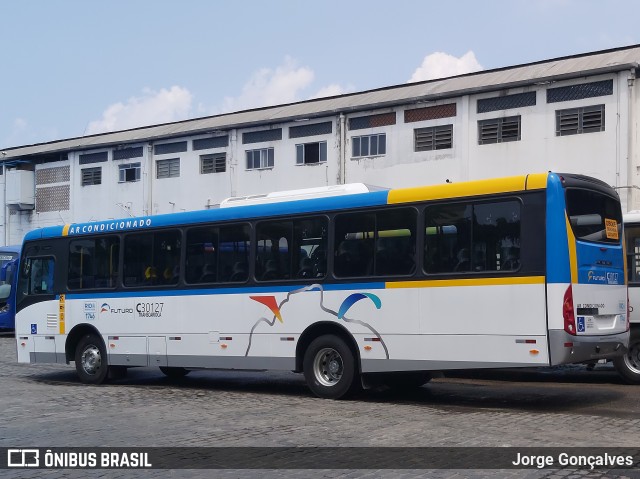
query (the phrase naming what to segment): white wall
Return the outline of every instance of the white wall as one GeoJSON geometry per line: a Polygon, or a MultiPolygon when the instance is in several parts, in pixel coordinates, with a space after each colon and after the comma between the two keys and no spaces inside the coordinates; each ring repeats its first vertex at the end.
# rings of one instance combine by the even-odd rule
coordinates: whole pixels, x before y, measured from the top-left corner
{"type": "MultiPolygon", "coordinates": [[[[332,133],[289,139],[289,128],[308,123],[291,122],[228,130],[229,146],[194,151],[192,140],[212,136],[208,134],[158,141],[154,144],[187,140],[187,152],[158,155],[153,153],[154,143],[144,141],[133,146],[143,146],[144,157],[114,161],[112,147],[94,151],[109,151],[109,161],[80,166],[79,156],[90,152],[69,152],[68,161],[36,165],[36,169],[71,165],[70,186],[70,210],[43,213],[36,211],[17,212],[9,217],[9,243],[20,242],[24,234],[33,228],[66,223],[155,214],[202,209],[229,197],[336,184],[340,182],[358,182],[387,187],[402,187],[549,171],[580,173],[596,177],[613,186],[622,187],[640,184],[637,125],[640,99],[636,91],[640,82],[628,83],[630,71],[518,88],[460,96],[424,104],[416,104],[344,114],[344,125],[348,127],[350,118],[392,112],[396,112],[396,125],[345,131],[346,143],[341,143],[340,114],[309,120],[308,124],[332,121],[332,133]],[[560,137],[555,134],[555,110],[605,104],[605,131],[560,137]],[[478,120],[521,115],[521,140],[495,144],[478,145],[478,120]],[[613,95],[553,103],[546,103],[546,89],[613,78],[613,95]],[[414,152],[414,129],[453,123],[453,145],[451,149],[414,152]],[[532,91],[536,92],[536,105],[478,114],[476,100],[532,91]],[[386,154],[374,157],[351,159],[351,137],[377,133],[386,133],[386,154]],[[404,109],[456,103],[456,117],[404,123],[404,109]],[[327,141],[327,163],[296,165],[296,144],[327,141]],[[274,168],[246,170],[246,149],[274,148],[274,168]],[[226,171],[222,173],[200,174],[200,155],[225,152],[227,156],[226,171]],[[242,144],[243,133],[282,127],[282,140],[242,144]],[[157,160],[180,157],[180,178],[156,179],[157,160]],[[142,167],[141,181],[118,183],[119,164],[140,162],[142,167]],[[102,185],[81,186],[81,169],[98,166],[102,168],[102,185]],[[343,181],[340,160],[345,157],[343,181]]],[[[621,188],[624,210],[640,207],[640,188],[621,188]]],[[[4,188],[5,174],[0,179],[0,188],[4,188]]],[[[0,232],[4,233],[6,221],[2,221],[0,232]]]]}

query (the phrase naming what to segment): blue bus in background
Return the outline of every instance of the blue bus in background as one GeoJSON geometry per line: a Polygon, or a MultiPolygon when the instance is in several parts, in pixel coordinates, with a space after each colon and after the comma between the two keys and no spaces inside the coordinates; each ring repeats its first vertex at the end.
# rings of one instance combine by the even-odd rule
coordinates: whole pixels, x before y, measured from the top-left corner
{"type": "Polygon", "coordinates": [[[0,332],[13,331],[15,326],[15,290],[17,266],[19,262],[20,251],[21,247],[17,245],[15,246],[4,246],[0,247],[0,332]]]}

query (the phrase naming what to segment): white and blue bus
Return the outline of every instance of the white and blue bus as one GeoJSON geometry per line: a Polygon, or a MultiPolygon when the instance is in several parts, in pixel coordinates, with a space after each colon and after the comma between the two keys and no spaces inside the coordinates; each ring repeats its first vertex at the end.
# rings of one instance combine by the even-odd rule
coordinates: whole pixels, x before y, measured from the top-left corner
{"type": "Polygon", "coordinates": [[[445,185],[373,191],[363,185],[348,185],[229,200],[210,210],[50,227],[28,233],[24,241],[19,273],[16,331],[18,361],[25,363],[74,363],[81,381],[100,384],[114,372],[137,366],[158,366],[168,376],[182,376],[195,369],[291,370],[303,373],[312,393],[325,398],[340,398],[360,387],[375,384],[424,384],[435,370],[483,368],[534,367],[610,359],[622,355],[629,339],[621,206],[616,192],[603,182],[579,175],[547,173],[445,185]]]}
{"type": "Polygon", "coordinates": [[[8,332],[14,330],[15,322],[15,282],[20,250],[19,244],[12,246],[0,246],[0,332],[8,332]]]}
{"type": "Polygon", "coordinates": [[[640,384],[640,211],[633,211],[624,215],[624,225],[627,260],[630,312],[630,339],[628,348],[625,354],[614,361],[616,368],[626,381],[632,384],[640,384]]]}

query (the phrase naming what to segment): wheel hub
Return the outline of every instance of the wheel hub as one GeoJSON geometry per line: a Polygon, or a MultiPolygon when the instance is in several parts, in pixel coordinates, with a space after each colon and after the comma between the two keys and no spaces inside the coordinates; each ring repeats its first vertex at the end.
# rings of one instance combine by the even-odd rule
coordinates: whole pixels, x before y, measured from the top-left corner
{"type": "Polygon", "coordinates": [[[629,350],[625,356],[625,362],[628,368],[637,374],[640,374],[640,343],[637,342],[629,346],[629,350]]]}
{"type": "Polygon", "coordinates": [[[316,354],[313,365],[313,372],[317,381],[324,386],[334,386],[339,382],[342,377],[344,367],[342,358],[339,352],[332,348],[323,348],[316,354]]]}
{"type": "Polygon", "coordinates": [[[100,368],[101,364],[101,357],[100,352],[98,348],[94,346],[90,346],[82,353],[81,360],[83,370],[88,374],[92,375],[96,373],[100,368]]]}

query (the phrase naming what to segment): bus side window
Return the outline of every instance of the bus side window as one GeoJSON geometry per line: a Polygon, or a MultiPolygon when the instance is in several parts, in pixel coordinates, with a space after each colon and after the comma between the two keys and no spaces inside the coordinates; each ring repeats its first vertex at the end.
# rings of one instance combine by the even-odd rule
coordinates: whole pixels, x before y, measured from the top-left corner
{"type": "Polygon", "coordinates": [[[353,214],[341,214],[336,216],[335,225],[335,243],[334,274],[338,277],[362,277],[373,273],[374,255],[375,213],[355,213],[353,214]]]}
{"type": "Polygon", "coordinates": [[[424,268],[427,273],[436,273],[469,272],[471,264],[471,240],[472,218],[472,206],[468,204],[448,204],[428,207],[425,211],[426,219],[425,241],[424,248],[424,268]]]}
{"type": "Polygon", "coordinates": [[[625,225],[625,239],[627,251],[627,269],[629,276],[629,283],[636,283],[640,281],[640,226],[636,225],[625,225]]]}

